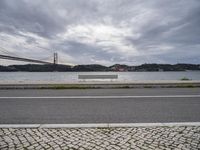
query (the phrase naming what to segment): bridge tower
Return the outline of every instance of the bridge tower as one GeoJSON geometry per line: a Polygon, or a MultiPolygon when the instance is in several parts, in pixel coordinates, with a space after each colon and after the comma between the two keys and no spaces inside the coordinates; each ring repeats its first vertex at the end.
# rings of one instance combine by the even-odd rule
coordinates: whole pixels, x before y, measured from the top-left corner
{"type": "Polygon", "coordinates": [[[54,52],[54,65],[58,63],[58,53],[56,52],[54,52]]]}

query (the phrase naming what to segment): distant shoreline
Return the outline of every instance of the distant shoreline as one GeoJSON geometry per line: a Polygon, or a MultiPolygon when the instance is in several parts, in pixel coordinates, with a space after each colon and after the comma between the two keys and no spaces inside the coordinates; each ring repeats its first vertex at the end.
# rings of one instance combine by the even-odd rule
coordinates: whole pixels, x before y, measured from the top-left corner
{"type": "Polygon", "coordinates": [[[29,64],[25,65],[16,65],[4,66],[0,66],[0,72],[162,72],[185,71],[200,71],[200,64],[153,64],[144,64],[136,66],[130,66],[121,64],[117,64],[110,66],[109,67],[97,64],[83,65],[79,65],[73,66],[58,64],[55,65],[51,64],[29,64]]]}
{"type": "Polygon", "coordinates": [[[184,71],[0,71],[2,73],[18,73],[16,72],[21,73],[49,73],[47,72],[51,73],[56,72],[54,73],[58,72],[60,73],[64,72],[62,73],[72,72],[70,73],[77,72],[81,72],[79,73],[84,72],[89,73],[93,72],[97,72],[102,73],[100,72],[104,73],[106,72],[110,73],[108,72],[115,73],[124,73],[122,72],[126,73],[131,72],[140,73],[145,72],[143,73],[148,72],[200,72],[200,70],[186,70],[184,71]]]}

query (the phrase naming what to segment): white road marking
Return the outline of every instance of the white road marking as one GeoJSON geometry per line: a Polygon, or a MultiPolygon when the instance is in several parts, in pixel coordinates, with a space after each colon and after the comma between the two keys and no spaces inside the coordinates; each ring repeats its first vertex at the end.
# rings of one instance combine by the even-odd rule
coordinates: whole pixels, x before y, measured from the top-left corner
{"type": "Polygon", "coordinates": [[[200,95],[155,95],[151,96],[152,95],[148,96],[57,96],[53,97],[55,96],[50,97],[52,96],[48,96],[32,97],[0,97],[0,99],[120,99],[124,98],[128,99],[133,98],[200,98],[200,95]]]}
{"type": "Polygon", "coordinates": [[[200,126],[200,122],[171,122],[169,123],[106,123],[82,124],[0,124],[0,128],[101,128],[118,127],[166,127],[185,126],[200,126]]]}

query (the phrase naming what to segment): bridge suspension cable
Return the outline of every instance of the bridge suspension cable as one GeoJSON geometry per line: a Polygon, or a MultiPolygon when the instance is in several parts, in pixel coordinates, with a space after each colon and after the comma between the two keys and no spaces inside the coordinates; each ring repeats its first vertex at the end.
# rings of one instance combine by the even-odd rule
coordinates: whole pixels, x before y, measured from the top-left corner
{"type": "Polygon", "coordinates": [[[14,60],[18,61],[31,62],[37,63],[48,64],[54,64],[49,62],[38,60],[25,58],[19,57],[10,56],[6,55],[0,55],[0,58],[3,59],[14,60]]]}
{"type": "Polygon", "coordinates": [[[0,52],[1,52],[6,55],[17,57],[19,57],[19,55],[15,54],[17,53],[11,52],[0,46],[0,52]]]}

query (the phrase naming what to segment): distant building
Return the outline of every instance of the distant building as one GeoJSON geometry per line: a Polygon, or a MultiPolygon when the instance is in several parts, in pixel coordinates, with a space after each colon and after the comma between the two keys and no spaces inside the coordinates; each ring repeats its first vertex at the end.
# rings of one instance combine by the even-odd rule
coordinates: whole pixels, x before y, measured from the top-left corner
{"type": "Polygon", "coordinates": [[[116,65],[111,68],[113,71],[117,71],[122,72],[128,71],[127,67],[119,65],[116,65]]]}

